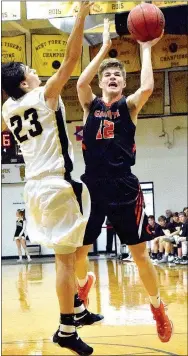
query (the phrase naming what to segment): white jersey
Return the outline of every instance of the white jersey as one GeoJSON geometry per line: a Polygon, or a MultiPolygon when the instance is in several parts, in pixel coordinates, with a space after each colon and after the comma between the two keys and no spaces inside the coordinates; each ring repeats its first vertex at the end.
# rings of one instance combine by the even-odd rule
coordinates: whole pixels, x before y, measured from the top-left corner
{"type": "Polygon", "coordinates": [[[64,106],[61,98],[59,101],[59,107],[57,111],[52,110],[47,107],[44,97],[44,87],[38,87],[17,100],[13,100],[10,98],[4,103],[2,111],[3,117],[5,122],[20,146],[26,166],[26,180],[41,175],[49,175],[58,174],[62,175],[66,172],[71,172],[73,168],[73,154],[72,145],[68,138],[64,106]]]}

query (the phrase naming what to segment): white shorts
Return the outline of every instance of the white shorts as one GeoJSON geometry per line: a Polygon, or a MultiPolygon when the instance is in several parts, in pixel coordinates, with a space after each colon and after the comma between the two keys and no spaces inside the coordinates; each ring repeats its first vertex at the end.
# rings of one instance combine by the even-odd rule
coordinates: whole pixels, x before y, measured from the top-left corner
{"type": "Polygon", "coordinates": [[[13,240],[15,241],[16,240],[21,240],[21,239],[25,240],[26,239],[25,236],[14,236],[13,240]]]}
{"type": "Polygon", "coordinates": [[[90,213],[90,198],[88,190],[84,183],[73,181],[70,183],[60,176],[50,176],[40,179],[42,180],[30,180],[26,183],[24,191],[27,213],[27,230],[31,242],[43,245],[49,248],[53,248],[55,253],[64,254],[76,252],[76,248],[82,246],[86,226],[90,213]],[[80,205],[82,208],[82,214],[81,211],[80,205]]]}

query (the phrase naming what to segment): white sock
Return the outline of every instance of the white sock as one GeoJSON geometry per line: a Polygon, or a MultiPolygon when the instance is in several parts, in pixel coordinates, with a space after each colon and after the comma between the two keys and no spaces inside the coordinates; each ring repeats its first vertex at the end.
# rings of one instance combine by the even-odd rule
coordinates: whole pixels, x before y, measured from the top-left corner
{"type": "Polygon", "coordinates": [[[151,304],[156,308],[159,308],[161,300],[160,299],[160,293],[158,292],[159,293],[155,296],[149,296],[151,304]]]}
{"type": "Polygon", "coordinates": [[[85,275],[87,276],[83,279],[77,279],[78,281],[78,283],[81,288],[84,287],[87,282],[88,278],[88,275],[85,275]]]}

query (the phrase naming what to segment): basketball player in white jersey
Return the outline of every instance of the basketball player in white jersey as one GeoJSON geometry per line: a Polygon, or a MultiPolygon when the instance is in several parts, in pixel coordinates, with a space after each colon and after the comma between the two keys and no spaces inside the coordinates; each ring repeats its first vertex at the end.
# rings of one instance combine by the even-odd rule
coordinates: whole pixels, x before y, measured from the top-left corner
{"type": "Polygon", "coordinates": [[[3,104],[3,117],[7,126],[11,130],[20,146],[25,161],[26,169],[25,201],[28,211],[28,222],[27,226],[30,240],[54,249],[56,260],[56,288],[60,309],[60,326],[53,339],[59,346],[67,348],[81,355],[91,355],[94,350],[79,338],[76,331],[76,326],[92,324],[104,318],[88,312],[76,295],[75,278],[75,267],[76,251],[82,248],[85,229],[90,211],[90,199],[86,186],[80,182],[72,181],[71,172],[73,168],[73,154],[72,147],[67,135],[65,111],[64,106],[60,98],[60,93],[67,82],[81,54],[82,46],[84,23],[86,17],[92,4],[84,1],[81,5],[71,34],[68,41],[64,60],[57,72],[49,79],[44,87],[40,87],[41,82],[35,71],[22,63],[14,62],[2,64],[2,88],[10,98],[3,104]]]}

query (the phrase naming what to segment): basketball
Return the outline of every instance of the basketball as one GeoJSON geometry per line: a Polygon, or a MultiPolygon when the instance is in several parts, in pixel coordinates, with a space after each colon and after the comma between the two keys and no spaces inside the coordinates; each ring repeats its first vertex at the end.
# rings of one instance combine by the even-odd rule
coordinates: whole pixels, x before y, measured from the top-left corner
{"type": "Polygon", "coordinates": [[[152,4],[146,3],[141,3],[131,10],[128,16],[127,22],[127,26],[129,31],[133,38],[142,42],[147,42],[159,37],[160,36],[165,25],[165,19],[163,14],[161,10],[156,6],[152,4]]]}

